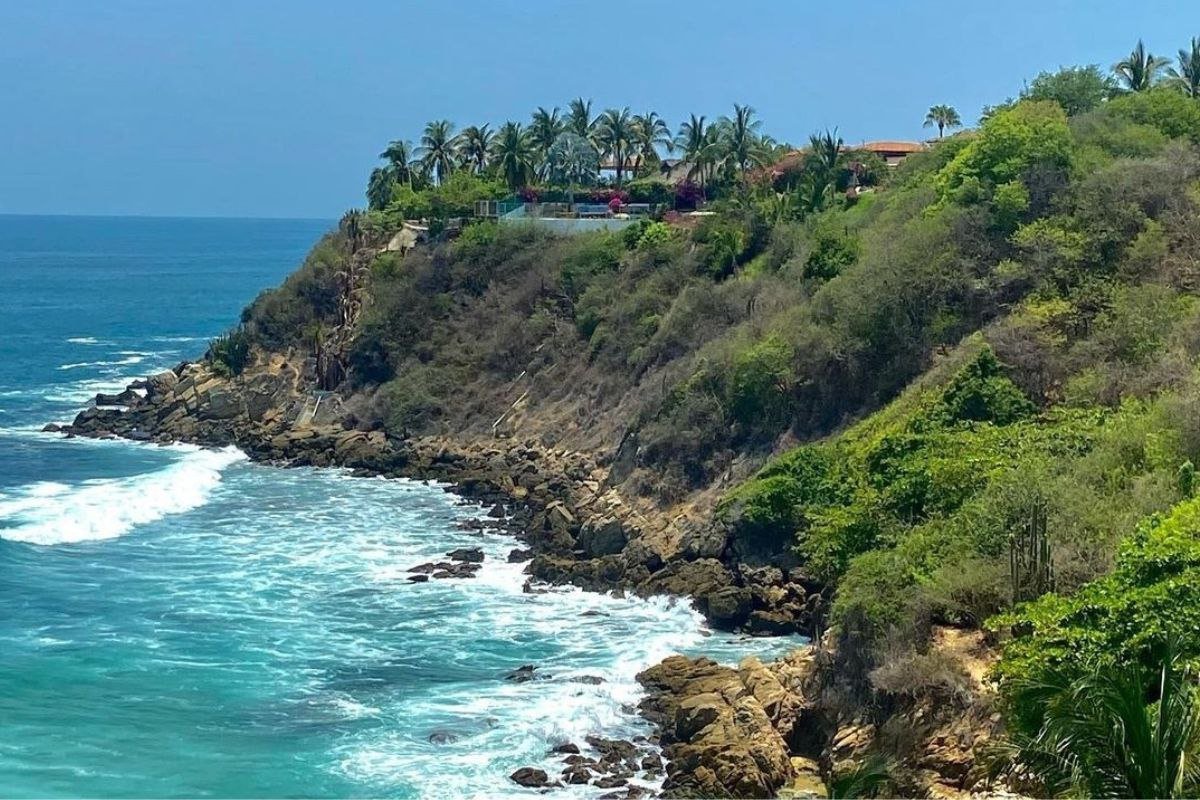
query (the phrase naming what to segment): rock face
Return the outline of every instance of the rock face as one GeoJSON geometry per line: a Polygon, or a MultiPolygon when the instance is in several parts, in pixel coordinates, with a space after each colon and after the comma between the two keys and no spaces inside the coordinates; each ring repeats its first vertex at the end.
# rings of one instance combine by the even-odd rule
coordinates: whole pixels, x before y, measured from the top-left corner
{"type": "MultiPolygon", "coordinates": [[[[612,485],[629,454],[618,453],[607,469],[592,455],[554,449],[532,441],[436,437],[393,439],[378,430],[360,430],[339,395],[306,391],[315,384],[311,360],[296,365],[277,355],[262,358],[241,377],[225,378],[206,364],[185,364],[133,384],[120,394],[100,396],[68,426],[46,428],[66,435],[237,446],[256,460],[283,465],[342,466],[361,474],[439,480],[492,510],[466,527],[473,531],[495,528],[514,534],[522,543],[507,560],[528,562],[526,591],[537,592],[534,580],[605,591],[628,590],[642,595],[669,594],[689,597],[714,626],[760,634],[807,633],[823,615],[827,599],[822,587],[784,556],[750,551],[720,523],[707,519],[648,517],[628,503],[612,485]]],[[[766,665],[749,658],[735,670],[704,659],[672,657],[638,676],[649,693],[640,710],[658,726],[666,760],[665,796],[768,797],[788,788],[815,795],[821,776],[852,764],[890,738],[888,724],[916,733],[919,745],[905,763],[908,784],[896,784],[906,794],[948,795],[973,788],[974,747],[998,721],[979,709],[888,698],[890,719],[865,718],[860,708],[851,713],[823,696],[815,656],[803,653],[766,665]]],[[[588,738],[597,758],[567,751],[562,781],[619,789],[618,798],[640,796],[645,790],[627,782],[639,772],[653,778],[664,768],[659,756],[647,747],[588,738]]],[[[481,548],[459,548],[442,561],[414,566],[408,578],[414,592],[431,579],[472,578],[484,561],[481,548]]],[[[560,786],[541,769],[526,767],[512,774],[513,781],[528,787],[560,786]]],[[[544,677],[529,664],[508,677],[516,682],[544,677]]]]}
{"type": "Polygon", "coordinates": [[[706,658],[691,659],[674,655],[637,676],[649,694],[641,705],[644,714],[659,725],[668,765],[662,794],[667,797],[715,797],[758,798],[773,797],[796,777],[784,737],[775,726],[785,695],[761,689],[779,684],[756,659],[747,659],[739,670],[723,667],[706,658]]]}

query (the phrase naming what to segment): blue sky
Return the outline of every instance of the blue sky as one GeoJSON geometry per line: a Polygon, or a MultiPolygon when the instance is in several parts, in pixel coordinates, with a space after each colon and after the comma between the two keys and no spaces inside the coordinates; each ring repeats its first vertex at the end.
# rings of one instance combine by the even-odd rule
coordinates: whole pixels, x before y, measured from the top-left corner
{"type": "Polygon", "coordinates": [[[837,126],[845,140],[920,137],[924,111],[933,103],[952,103],[971,122],[982,106],[1018,93],[1024,80],[1061,64],[1112,63],[1129,51],[1140,34],[1154,52],[1172,55],[1192,36],[1200,36],[1197,2],[962,2],[670,2],[610,3],[567,0],[260,2],[253,0],[4,0],[0,8],[0,213],[59,213],[330,217],[361,203],[366,176],[389,138],[417,139],[425,120],[446,117],[461,125],[526,118],[535,105],[564,105],[576,95],[594,98],[596,108],[629,105],[634,112],[655,109],[674,125],[690,111],[718,117],[736,101],[753,104],[776,139],[802,141],[815,129],[837,126]]]}

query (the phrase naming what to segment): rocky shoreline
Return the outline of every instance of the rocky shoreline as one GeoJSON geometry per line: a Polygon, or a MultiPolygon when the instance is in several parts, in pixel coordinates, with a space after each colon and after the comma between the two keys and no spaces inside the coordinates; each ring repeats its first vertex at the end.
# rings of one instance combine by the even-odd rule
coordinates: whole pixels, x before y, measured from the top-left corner
{"type": "MultiPolygon", "coordinates": [[[[445,436],[393,439],[378,430],[360,428],[349,405],[338,394],[309,392],[311,365],[295,366],[279,355],[264,358],[237,379],[223,376],[206,363],[187,363],[133,384],[120,394],[100,396],[69,425],[45,427],[62,435],[238,447],[256,461],[283,466],[343,467],[358,475],[438,481],[490,511],[471,526],[501,528],[521,542],[509,559],[527,563],[530,592],[538,582],[575,585],[587,590],[688,597],[715,628],[765,635],[811,632],[825,605],[821,588],[800,571],[739,563],[719,522],[654,518],[629,505],[609,480],[613,465],[591,455],[513,439],[476,440],[445,436]]],[[[639,709],[659,733],[645,742],[588,741],[597,758],[580,754],[578,743],[562,743],[564,769],[558,778],[530,766],[511,775],[513,782],[533,789],[581,783],[612,790],[605,798],[637,798],[647,790],[628,779],[662,780],[663,797],[717,797],[826,796],[823,779],[885,745],[859,705],[840,698],[829,655],[819,648],[807,648],[767,665],[749,657],[736,670],[702,658],[671,657],[638,675],[648,694],[639,709]]],[[[930,735],[921,776],[905,787],[911,794],[953,796],[973,785],[969,770],[978,725],[953,727],[960,716],[951,710],[908,703],[909,723],[930,735]]],[[[468,579],[478,570],[478,555],[468,548],[410,569],[409,580],[468,579]]]]}

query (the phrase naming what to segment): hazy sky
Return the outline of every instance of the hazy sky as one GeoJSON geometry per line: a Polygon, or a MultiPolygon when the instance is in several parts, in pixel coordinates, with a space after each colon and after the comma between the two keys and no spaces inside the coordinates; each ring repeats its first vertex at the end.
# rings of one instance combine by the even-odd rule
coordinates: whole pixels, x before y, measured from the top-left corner
{"type": "Polygon", "coordinates": [[[837,126],[847,143],[873,138],[917,138],[928,105],[949,102],[970,122],[982,106],[1015,94],[1036,72],[1063,64],[1115,62],[1142,36],[1153,52],[1171,55],[1200,31],[1200,3],[1115,1],[885,2],[576,2],[569,0],[258,2],[251,0],[0,0],[0,213],[60,213],[331,217],[362,203],[366,176],[389,138],[418,139],[425,120],[447,117],[462,125],[526,118],[535,105],[564,106],[576,95],[594,98],[594,109],[615,105],[660,112],[674,125],[690,111],[717,117],[737,101],[753,104],[776,139],[802,142],[814,129],[837,126]]]}

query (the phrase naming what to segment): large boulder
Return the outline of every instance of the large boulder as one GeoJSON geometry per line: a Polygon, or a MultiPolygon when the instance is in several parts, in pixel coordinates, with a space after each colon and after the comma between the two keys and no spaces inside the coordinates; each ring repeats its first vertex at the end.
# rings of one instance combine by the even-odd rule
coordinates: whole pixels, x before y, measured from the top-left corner
{"type": "Polygon", "coordinates": [[[175,389],[179,382],[179,378],[174,371],[167,370],[149,377],[145,382],[145,386],[148,398],[152,400],[158,399],[165,396],[175,389]]]}
{"type": "Polygon", "coordinates": [[[589,521],[582,526],[578,540],[578,546],[590,557],[596,557],[615,554],[621,552],[625,547],[629,539],[628,533],[620,521],[612,517],[607,517],[594,521],[589,521]]]}

